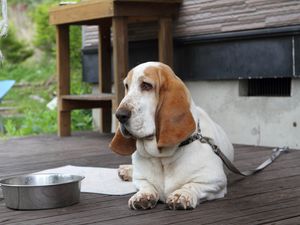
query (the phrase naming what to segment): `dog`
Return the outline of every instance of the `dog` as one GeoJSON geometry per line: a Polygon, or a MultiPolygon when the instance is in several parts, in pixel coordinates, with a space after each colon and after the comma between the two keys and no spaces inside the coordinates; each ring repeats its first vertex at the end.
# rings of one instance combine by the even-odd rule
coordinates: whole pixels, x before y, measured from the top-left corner
{"type": "MultiPolygon", "coordinates": [[[[232,162],[234,154],[233,147],[223,129],[209,117],[205,111],[195,105],[188,90],[182,81],[175,74],[169,66],[158,62],[148,62],[139,65],[132,69],[124,80],[125,95],[116,111],[116,116],[119,121],[119,126],[110,144],[110,148],[115,152],[122,155],[132,155],[132,180],[138,191],[128,200],[128,206],[132,209],[150,209],[155,207],[158,201],[162,201],[171,209],[194,209],[201,202],[224,197],[227,191],[227,179],[222,160],[215,154],[210,146],[197,140],[183,146],[179,145],[198,131],[199,123],[202,135],[211,138],[214,142],[232,162]]],[[[125,179],[131,180],[131,166],[125,166],[125,172],[130,173],[125,179]]]]}

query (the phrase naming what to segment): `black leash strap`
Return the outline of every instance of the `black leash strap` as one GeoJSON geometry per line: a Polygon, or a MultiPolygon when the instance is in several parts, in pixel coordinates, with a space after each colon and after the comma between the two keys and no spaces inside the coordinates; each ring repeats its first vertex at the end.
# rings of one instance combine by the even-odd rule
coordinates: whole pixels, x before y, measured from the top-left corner
{"type": "Polygon", "coordinates": [[[205,143],[209,144],[212,148],[212,149],[221,159],[228,169],[234,173],[244,176],[249,176],[254,174],[262,170],[271,164],[275,159],[279,157],[282,152],[286,152],[290,149],[288,147],[284,147],[280,148],[278,147],[273,149],[272,156],[271,154],[270,158],[265,161],[257,167],[254,169],[245,171],[241,171],[226,157],[217,145],[215,145],[211,139],[206,137],[201,136],[201,138],[199,139],[201,143],[205,143]]]}
{"type": "Polygon", "coordinates": [[[198,122],[198,132],[180,144],[179,147],[190,144],[191,143],[196,140],[198,140],[202,143],[210,145],[215,154],[217,154],[221,159],[228,169],[234,173],[244,176],[249,176],[254,174],[262,170],[271,164],[275,159],[279,157],[281,153],[290,151],[288,147],[281,147],[274,148],[272,154],[269,159],[268,159],[254,169],[245,171],[240,171],[223,153],[220,149],[214,142],[211,138],[203,136],[202,137],[199,121],[198,122]]]}

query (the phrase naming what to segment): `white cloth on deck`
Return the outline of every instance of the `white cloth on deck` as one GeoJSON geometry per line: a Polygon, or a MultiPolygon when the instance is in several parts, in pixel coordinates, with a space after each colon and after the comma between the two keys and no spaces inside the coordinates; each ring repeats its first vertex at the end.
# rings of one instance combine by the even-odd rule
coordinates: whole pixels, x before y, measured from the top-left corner
{"type": "Polygon", "coordinates": [[[69,165],[65,166],[41,171],[36,173],[58,173],[76,175],[80,175],[86,177],[82,180],[81,187],[81,192],[96,193],[100,194],[115,195],[124,195],[136,192],[137,191],[135,187],[132,182],[123,181],[119,178],[118,173],[118,169],[105,168],[97,167],[82,167],[76,166],[69,165]]]}

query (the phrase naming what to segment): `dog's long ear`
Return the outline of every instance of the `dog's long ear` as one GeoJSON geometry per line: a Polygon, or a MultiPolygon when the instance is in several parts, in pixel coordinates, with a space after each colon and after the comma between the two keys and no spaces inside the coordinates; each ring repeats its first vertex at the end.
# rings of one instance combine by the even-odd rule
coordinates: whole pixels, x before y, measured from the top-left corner
{"type": "Polygon", "coordinates": [[[187,90],[183,83],[173,72],[169,67],[163,67],[159,72],[160,79],[159,100],[157,115],[156,114],[158,148],[170,147],[180,143],[185,140],[195,131],[196,125],[193,118],[192,114],[190,110],[190,106],[189,95],[187,90]]]}
{"type": "Polygon", "coordinates": [[[121,133],[119,128],[118,128],[109,146],[110,147],[112,151],[116,152],[117,154],[124,155],[131,155],[136,149],[136,140],[132,138],[125,138],[121,133]]]}

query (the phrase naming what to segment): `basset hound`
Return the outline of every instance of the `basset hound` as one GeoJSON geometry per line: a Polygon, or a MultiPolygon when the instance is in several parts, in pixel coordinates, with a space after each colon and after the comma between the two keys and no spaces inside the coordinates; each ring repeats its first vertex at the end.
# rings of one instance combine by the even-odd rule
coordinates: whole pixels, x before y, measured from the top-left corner
{"type": "MultiPolygon", "coordinates": [[[[221,159],[214,153],[209,145],[198,141],[194,141],[186,145],[179,145],[197,132],[199,123],[203,135],[213,139],[215,144],[219,146],[224,154],[232,161],[234,153],[233,147],[223,129],[211,119],[205,111],[195,105],[188,90],[184,84],[167,65],[157,62],[148,62],[139,65],[130,71],[124,81],[125,95],[116,112],[116,116],[120,123],[113,139],[110,144],[110,148],[115,152],[122,155],[132,155],[132,180],[138,191],[129,200],[128,204],[131,209],[147,209],[154,208],[159,200],[166,203],[170,209],[193,209],[202,201],[223,198],[227,191],[227,180],[221,159]]],[[[130,179],[130,175],[126,179],[130,179]]]]}

